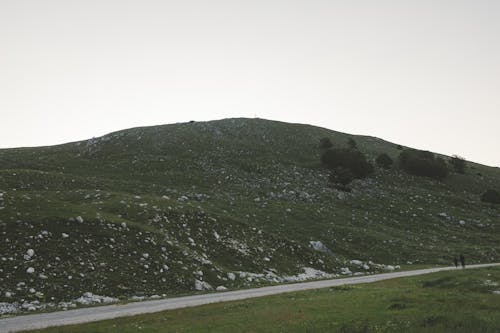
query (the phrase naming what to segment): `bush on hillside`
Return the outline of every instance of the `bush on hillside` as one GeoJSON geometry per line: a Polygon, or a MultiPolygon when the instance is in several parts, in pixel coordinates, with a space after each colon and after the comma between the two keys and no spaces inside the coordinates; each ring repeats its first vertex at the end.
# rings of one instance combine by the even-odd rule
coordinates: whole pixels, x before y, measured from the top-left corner
{"type": "Polygon", "coordinates": [[[447,166],[445,162],[442,158],[436,158],[434,154],[427,151],[411,150],[407,149],[400,153],[399,158],[399,165],[401,169],[413,175],[429,177],[435,179],[443,179],[447,176],[448,172],[447,166]]]}
{"type": "Polygon", "coordinates": [[[373,166],[368,162],[363,154],[357,150],[355,150],[344,148],[340,148],[338,149],[330,149],[324,152],[321,158],[322,163],[329,169],[333,170],[340,167],[349,170],[354,176],[354,178],[364,178],[373,172],[373,166]]]}
{"type": "Polygon", "coordinates": [[[488,189],[485,193],[483,193],[481,197],[481,201],[489,203],[498,204],[500,204],[500,193],[497,191],[492,189],[488,189]]]}
{"type": "Polygon", "coordinates": [[[348,141],[348,147],[352,149],[358,149],[356,141],[352,138],[349,138],[348,141]]]}
{"type": "Polygon", "coordinates": [[[384,168],[385,169],[389,169],[393,163],[393,161],[389,156],[389,155],[385,153],[381,153],[376,159],[376,164],[380,167],[384,168]]]}
{"type": "Polygon", "coordinates": [[[448,160],[449,163],[457,173],[463,174],[465,173],[466,161],[465,159],[457,155],[453,155],[449,161],[448,160]]]}
{"type": "Polygon", "coordinates": [[[330,139],[326,137],[320,139],[320,148],[323,149],[328,149],[332,147],[333,147],[333,145],[330,139]]]}
{"type": "Polygon", "coordinates": [[[348,184],[356,178],[354,174],[348,169],[343,167],[338,167],[334,169],[333,169],[331,173],[330,174],[329,179],[332,183],[337,184],[344,186],[348,184]]]}

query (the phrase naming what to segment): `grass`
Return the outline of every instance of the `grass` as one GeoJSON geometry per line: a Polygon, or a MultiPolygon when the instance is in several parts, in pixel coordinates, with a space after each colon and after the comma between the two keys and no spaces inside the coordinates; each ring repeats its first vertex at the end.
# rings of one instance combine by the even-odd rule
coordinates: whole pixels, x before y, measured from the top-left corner
{"type": "Polygon", "coordinates": [[[500,307],[500,295],[492,294],[492,290],[500,290],[500,268],[487,268],[484,269],[447,271],[416,277],[395,279],[369,284],[328,288],[240,301],[215,304],[158,313],[98,322],[82,325],[53,328],[31,332],[49,333],[64,332],[74,333],[135,332],[251,332],[403,332],[496,332],[500,331],[500,317],[497,312],[500,307]]]}
{"type": "MultiPolygon", "coordinates": [[[[344,266],[354,271],[365,271],[351,264],[352,259],[389,265],[449,265],[457,253],[465,253],[469,263],[500,261],[500,229],[498,207],[480,203],[479,196],[487,188],[500,188],[500,170],[468,162],[465,176],[453,173],[442,182],[407,175],[394,168],[390,170],[377,169],[369,179],[355,181],[349,194],[342,193],[329,187],[327,171],[320,167],[318,142],[321,137],[329,137],[336,147],[345,146],[349,137],[354,137],[360,150],[372,160],[383,151],[396,160],[400,151],[396,145],[376,138],[348,135],[317,127],[254,119],[227,119],[218,121],[136,128],[109,134],[103,137],[59,146],[0,150],[0,246],[0,302],[51,302],[70,301],[86,292],[126,299],[132,296],[176,295],[194,292],[196,272],[203,271],[203,279],[214,287],[223,285],[231,289],[261,285],[273,281],[242,279],[238,271],[261,273],[272,270],[281,276],[301,273],[303,266],[338,274],[344,266]],[[312,250],[309,241],[320,241],[332,251],[325,253],[312,250]],[[29,248],[36,252],[32,259],[24,257],[29,248]],[[25,270],[32,266],[36,273],[30,276],[25,270]],[[227,279],[230,273],[236,274],[236,280],[227,279]],[[75,222],[78,215],[84,219],[83,223],[75,222]],[[50,278],[39,279],[40,273],[50,278]],[[42,294],[30,292],[31,287],[42,294]]],[[[377,271],[375,264],[370,271],[377,271]]]]}

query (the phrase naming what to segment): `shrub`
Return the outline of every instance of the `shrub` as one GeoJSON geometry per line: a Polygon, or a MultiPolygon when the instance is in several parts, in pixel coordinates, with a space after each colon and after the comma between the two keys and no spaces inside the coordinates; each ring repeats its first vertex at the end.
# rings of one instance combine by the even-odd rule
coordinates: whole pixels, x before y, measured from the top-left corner
{"type": "Polygon", "coordinates": [[[332,147],[333,145],[330,139],[326,137],[320,139],[320,148],[323,149],[328,149],[332,147]]]}
{"type": "Polygon", "coordinates": [[[399,164],[400,168],[409,173],[415,175],[429,177],[435,179],[442,179],[446,177],[448,173],[448,170],[445,161],[441,158],[436,158],[433,153],[427,151],[411,150],[405,150],[399,154],[399,164]]]}
{"type": "Polygon", "coordinates": [[[356,141],[353,138],[349,138],[348,141],[348,147],[352,149],[356,149],[358,148],[357,145],[356,141]]]}
{"type": "Polygon", "coordinates": [[[449,163],[457,173],[463,174],[465,173],[466,161],[465,159],[457,155],[453,155],[449,161],[448,160],[449,163]]]}
{"type": "Polygon", "coordinates": [[[488,189],[485,193],[483,193],[481,197],[481,201],[496,204],[500,204],[500,193],[497,191],[492,189],[488,189]]]}
{"type": "Polygon", "coordinates": [[[383,167],[381,168],[389,169],[393,163],[393,161],[389,156],[388,154],[384,153],[381,154],[377,156],[379,157],[376,158],[376,162],[378,166],[383,167]]]}
{"type": "Polygon", "coordinates": [[[338,149],[330,149],[324,152],[321,158],[322,163],[328,168],[332,170],[340,167],[349,170],[353,174],[355,178],[364,178],[373,172],[373,168],[371,164],[367,161],[364,155],[360,151],[344,148],[338,149]]]}
{"type": "Polygon", "coordinates": [[[355,177],[355,176],[350,170],[343,167],[339,167],[334,169],[333,169],[329,177],[330,181],[335,184],[339,184],[344,186],[348,184],[357,177],[355,177]]]}

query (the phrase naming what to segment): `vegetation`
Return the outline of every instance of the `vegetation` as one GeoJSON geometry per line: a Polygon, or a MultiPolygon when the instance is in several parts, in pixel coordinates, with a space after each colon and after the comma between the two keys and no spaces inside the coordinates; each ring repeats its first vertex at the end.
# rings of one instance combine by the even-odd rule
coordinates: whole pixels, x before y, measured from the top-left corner
{"type": "Polygon", "coordinates": [[[488,189],[485,193],[483,193],[481,197],[481,201],[489,203],[498,204],[500,204],[500,193],[497,191],[492,189],[488,189]]]}
{"type": "Polygon", "coordinates": [[[346,186],[353,181],[356,177],[352,172],[352,171],[346,168],[342,167],[338,167],[334,169],[333,169],[329,177],[330,182],[336,186],[340,190],[349,192],[351,190],[346,186]]]}
{"type": "Polygon", "coordinates": [[[382,153],[377,156],[376,161],[377,165],[385,169],[390,169],[393,163],[393,161],[388,154],[384,153],[382,153]]]}
{"type": "Polygon", "coordinates": [[[453,155],[449,160],[450,165],[453,167],[454,171],[458,173],[463,174],[465,173],[466,161],[465,159],[457,155],[453,155]]]}
{"type": "Polygon", "coordinates": [[[436,179],[444,179],[448,174],[448,170],[446,164],[442,158],[438,157],[436,158],[434,154],[428,151],[412,150],[405,150],[399,154],[399,164],[400,168],[409,173],[415,175],[428,177],[436,179]]]}
{"type": "Polygon", "coordinates": [[[332,147],[333,147],[333,145],[330,139],[326,137],[320,139],[320,148],[323,149],[328,149],[332,147]]]}
{"type": "MultiPolygon", "coordinates": [[[[0,149],[0,303],[53,304],[62,309],[86,292],[126,300],[134,297],[169,296],[201,292],[221,286],[231,289],[259,286],[301,278],[306,269],[314,269],[318,276],[379,272],[385,265],[448,264],[456,253],[465,253],[470,263],[500,260],[500,234],[499,207],[478,200],[487,188],[500,188],[500,169],[467,162],[476,172],[463,175],[452,174],[438,182],[422,177],[413,177],[395,167],[348,183],[351,192],[341,192],[329,183],[330,171],[319,162],[318,138],[330,138],[333,143],[346,142],[352,136],[317,127],[254,119],[228,119],[212,122],[199,122],[129,129],[88,140],[51,147],[0,149]],[[354,264],[353,260],[363,261],[370,269],[354,264]]],[[[345,148],[348,168],[356,177],[367,172],[369,163],[382,153],[396,157],[400,152],[395,145],[373,137],[355,136],[361,151],[345,148]]]]}
{"type": "Polygon", "coordinates": [[[371,164],[366,160],[366,158],[360,151],[351,149],[343,148],[337,149],[330,149],[324,152],[321,158],[322,163],[329,169],[334,170],[338,168],[343,168],[349,170],[355,178],[364,178],[373,172],[373,168],[371,164]]]}
{"type": "Polygon", "coordinates": [[[371,284],[337,287],[231,302],[210,305],[92,323],[81,325],[47,329],[33,332],[47,333],[64,332],[72,333],[87,332],[178,332],[369,332],[454,332],[459,333],[482,332],[498,332],[500,328],[500,317],[497,312],[500,307],[500,296],[497,292],[500,288],[500,270],[495,268],[476,270],[459,270],[409,278],[388,280],[371,284]]]}
{"type": "Polygon", "coordinates": [[[351,149],[358,149],[356,141],[352,138],[352,137],[348,139],[348,147],[351,149]]]}

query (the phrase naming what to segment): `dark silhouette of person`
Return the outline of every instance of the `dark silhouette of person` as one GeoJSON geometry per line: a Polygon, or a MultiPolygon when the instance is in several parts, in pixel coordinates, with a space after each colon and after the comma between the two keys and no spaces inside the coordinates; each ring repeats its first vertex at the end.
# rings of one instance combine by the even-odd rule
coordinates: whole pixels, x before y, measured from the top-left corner
{"type": "Polygon", "coordinates": [[[465,269],[465,258],[462,253],[461,255],[460,253],[460,262],[463,269],[465,269]]]}
{"type": "Polygon", "coordinates": [[[454,264],[457,269],[458,267],[458,259],[455,255],[454,260],[454,264]]]}

